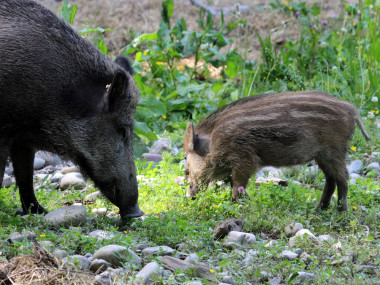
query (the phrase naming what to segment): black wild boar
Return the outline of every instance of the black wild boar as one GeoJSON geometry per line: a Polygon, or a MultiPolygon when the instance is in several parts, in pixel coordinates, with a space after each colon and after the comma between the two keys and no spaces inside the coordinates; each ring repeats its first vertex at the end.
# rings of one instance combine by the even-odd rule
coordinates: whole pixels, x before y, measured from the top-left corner
{"type": "Polygon", "coordinates": [[[35,150],[46,150],[71,159],[92,179],[110,201],[119,207],[122,218],[137,217],[144,214],[138,206],[138,189],[135,171],[132,143],[134,131],[134,115],[138,98],[138,91],[134,83],[131,66],[125,58],[119,57],[115,63],[108,59],[87,41],[75,33],[73,29],[47,9],[32,0],[1,0],[0,5],[0,175],[2,180],[7,157],[11,158],[24,212],[43,213],[47,211],[38,203],[33,190],[33,164],[35,150]]]}
{"type": "Polygon", "coordinates": [[[188,123],[184,138],[184,152],[186,157],[187,167],[186,171],[190,179],[188,195],[193,196],[197,193],[199,185],[206,185],[213,180],[225,179],[231,182],[233,189],[232,197],[235,201],[246,186],[250,177],[262,166],[270,165],[280,167],[300,164],[314,160],[325,174],[326,182],[318,208],[326,209],[329,205],[336,186],[338,190],[338,210],[347,210],[348,174],[345,163],[345,158],[349,143],[357,123],[366,140],[370,138],[365,131],[354,106],[349,103],[334,97],[326,93],[317,91],[260,95],[244,98],[234,102],[218,110],[200,122],[194,130],[192,123],[188,123]]]}

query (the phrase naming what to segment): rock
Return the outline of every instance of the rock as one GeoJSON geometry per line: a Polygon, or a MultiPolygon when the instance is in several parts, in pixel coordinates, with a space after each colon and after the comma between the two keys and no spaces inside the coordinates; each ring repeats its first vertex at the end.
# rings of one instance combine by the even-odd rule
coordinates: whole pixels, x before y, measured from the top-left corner
{"type": "Polygon", "coordinates": [[[321,235],[317,238],[319,243],[322,243],[326,241],[333,243],[334,241],[334,239],[329,235],[321,235]]]}
{"type": "Polygon", "coordinates": [[[105,260],[101,259],[93,259],[89,267],[89,270],[95,273],[101,273],[107,270],[107,268],[111,266],[111,264],[105,260]]]}
{"type": "Polygon", "coordinates": [[[43,217],[43,221],[44,221],[49,225],[54,227],[67,226],[77,226],[84,225],[86,222],[87,215],[86,208],[83,206],[66,206],[49,213],[43,217]]]}
{"type": "Polygon", "coordinates": [[[235,285],[236,283],[234,280],[231,276],[226,275],[222,277],[222,279],[223,283],[228,284],[230,284],[235,285]]]}
{"type": "Polygon", "coordinates": [[[138,256],[132,251],[123,246],[115,245],[110,244],[99,249],[94,253],[93,257],[94,261],[96,259],[102,259],[107,261],[113,266],[118,267],[122,266],[122,263],[126,261],[134,266],[138,268],[141,268],[141,263],[142,261],[140,257],[138,256]]]}
{"type": "Polygon", "coordinates": [[[138,285],[139,284],[150,284],[154,282],[152,279],[155,277],[158,277],[160,274],[160,267],[158,263],[154,261],[147,264],[136,274],[134,284],[138,285]]]}
{"type": "Polygon", "coordinates": [[[205,266],[200,265],[202,264],[195,264],[183,261],[183,260],[169,256],[161,256],[163,257],[159,257],[159,261],[161,262],[163,267],[172,271],[176,271],[179,270],[183,272],[190,270],[194,270],[198,273],[197,274],[198,277],[206,279],[206,280],[215,282],[216,281],[215,274],[209,271],[211,270],[205,266]]]}
{"type": "Polygon", "coordinates": [[[35,156],[46,161],[44,162],[49,165],[56,166],[62,164],[62,161],[58,155],[45,151],[40,151],[36,152],[35,156]]]}
{"type": "Polygon", "coordinates": [[[362,176],[356,173],[351,173],[350,176],[351,179],[357,179],[362,178],[362,176]]]}
{"type": "Polygon", "coordinates": [[[143,153],[142,156],[143,159],[145,159],[149,162],[159,162],[163,160],[163,158],[161,154],[157,154],[143,153]]]}
{"type": "Polygon", "coordinates": [[[302,254],[303,250],[301,248],[297,248],[293,251],[299,255],[302,254]]]}
{"type": "Polygon", "coordinates": [[[99,240],[109,240],[115,237],[116,235],[115,233],[107,231],[101,230],[96,230],[89,233],[89,235],[90,237],[95,238],[99,240]]]}
{"type": "Polygon", "coordinates": [[[314,242],[318,242],[318,239],[307,229],[302,229],[298,231],[295,236],[290,238],[289,241],[289,246],[292,247],[295,245],[298,238],[299,237],[303,238],[305,236],[310,239],[314,242]]]}
{"type": "Polygon", "coordinates": [[[301,283],[309,279],[315,279],[316,277],[316,275],[311,273],[303,272],[297,272],[299,277],[299,282],[301,283]]]}
{"type": "Polygon", "coordinates": [[[148,247],[142,250],[142,255],[145,256],[154,255],[152,256],[173,255],[175,251],[175,250],[167,246],[157,246],[155,247],[148,247]]]}
{"type": "Polygon", "coordinates": [[[101,198],[105,196],[100,192],[102,191],[96,191],[94,192],[89,194],[85,196],[84,201],[94,201],[100,198],[101,198]]]}
{"type": "Polygon", "coordinates": [[[79,265],[79,269],[84,270],[88,269],[90,265],[90,261],[85,257],[80,255],[73,255],[65,258],[68,260],[73,261],[79,265]]]}
{"type": "Polygon", "coordinates": [[[8,166],[7,168],[6,166],[4,173],[9,175],[9,176],[13,174],[14,170],[12,166],[8,166]]]}
{"type": "Polygon", "coordinates": [[[204,284],[200,281],[189,281],[185,283],[183,284],[185,285],[202,285],[204,284]]]}
{"type": "Polygon", "coordinates": [[[66,188],[72,187],[77,190],[80,190],[85,188],[86,186],[86,182],[80,172],[72,172],[67,174],[60,180],[60,188],[63,190],[68,189],[66,188]]]}
{"type": "Polygon", "coordinates": [[[57,250],[54,250],[53,255],[59,259],[62,259],[68,256],[68,252],[64,250],[59,249],[55,249],[57,250]]]}
{"type": "Polygon", "coordinates": [[[352,161],[347,167],[347,171],[348,169],[349,174],[354,173],[358,173],[362,170],[363,166],[363,162],[360,160],[356,160],[352,161]]]}
{"type": "Polygon", "coordinates": [[[276,277],[268,280],[268,284],[273,285],[282,285],[286,283],[279,277],[276,277]]]}
{"type": "Polygon", "coordinates": [[[294,252],[286,250],[287,251],[283,251],[280,255],[279,258],[285,259],[283,258],[285,258],[292,261],[293,260],[298,257],[298,254],[294,252]]]}
{"type": "Polygon", "coordinates": [[[133,250],[137,252],[141,252],[143,250],[148,247],[148,244],[144,243],[143,244],[139,244],[134,246],[133,249],[133,250]]]}
{"type": "Polygon", "coordinates": [[[223,221],[216,226],[213,231],[213,235],[216,239],[220,239],[225,237],[229,232],[234,231],[240,232],[242,229],[244,225],[244,221],[236,218],[237,219],[228,219],[223,221]]]}
{"type": "Polygon", "coordinates": [[[107,208],[94,208],[92,211],[92,213],[95,215],[93,216],[104,215],[107,213],[107,208]]]}
{"type": "Polygon", "coordinates": [[[247,246],[252,244],[256,242],[256,238],[254,234],[241,232],[233,231],[232,231],[228,233],[225,243],[231,242],[235,242],[244,246],[247,246]]]}
{"type": "Polygon", "coordinates": [[[242,249],[242,245],[240,243],[234,242],[226,242],[225,241],[224,246],[227,248],[231,250],[238,249],[242,249]]]}
{"type": "Polygon", "coordinates": [[[30,231],[22,234],[18,232],[14,232],[6,239],[6,243],[7,242],[11,244],[14,244],[14,242],[20,242],[27,239],[27,240],[31,240],[36,238],[36,236],[34,232],[30,231]]]}
{"type": "Polygon", "coordinates": [[[297,223],[295,222],[289,225],[285,228],[285,236],[289,238],[290,237],[295,235],[299,230],[303,229],[303,225],[301,223],[297,223]]]}
{"type": "Polygon", "coordinates": [[[77,173],[79,172],[80,174],[80,170],[79,167],[75,166],[69,166],[71,167],[66,167],[62,169],[61,168],[61,172],[60,170],[61,174],[66,174],[74,172],[77,173]]]}
{"type": "Polygon", "coordinates": [[[54,243],[48,240],[43,240],[45,241],[41,241],[40,244],[43,247],[49,251],[54,248],[54,243]]]}
{"type": "Polygon", "coordinates": [[[363,273],[374,275],[377,273],[375,272],[379,269],[375,266],[367,265],[356,265],[355,268],[356,273],[365,272],[363,273]]]}
{"type": "Polygon", "coordinates": [[[38,170],[43,168],[45,164],[45,160],[38,157],[35,157],[34,160],[34,166],[33,166],[35,170],[38,170]]]}
{"type": "Polygon", "coordinates": [[[251,262],[253,260],[254,256],[258,255],[259,253],[260,252],[251,249],[251,250],[248,251],[245,257],[242,262],[245,264],[247,264],[251,262]]]}
{"type": "Polygon", "coordinates": [[[264,247],[274,247],[277,243],[277,241],[276,240],[273,240],[269,241],[266,245],[265,243],[264,247]]]}
{"type": "Polygon", "coordinates": [[[161,154],[164,152],[170,152],[171,150],[171,143],[169,139],[165,138],[161,138],[154,142],[154,143],[149,151],[150,154],[161,154]]]}
{"type": "Polygon", "coordinates": [[[195,263],[199,261],[199,257],[196,253],[192,253],[183,261],[191,263],[195,263]]]}
{"type": "Polygon", "coordinates": [[[64,176],[65,175],[59,172],[57,172],[53,174],[50,178],[50,182],[53,183],[59,183],[64,176]]]}
{"type": "Polygon", "coordinates": [[[4,174],[4,175],[1,187],[9,188],[13,183],[13,181],[11,177],[7,174],[4,174]]]}
{"type": "Polygon", "coordinates": [[[110,272],[106,271],[100,274],[95,276],[93,284],[96,285],[110,285],[114,284],[113,281],[112,277],[110,272]]]}
{"type": "Polygon", "coordinates": [[[374,162],[370,163],[367,167],[366,166],[367,170],[374,169],[380,169],[380,164],[377,162],[374,162]]]}
{"type": "Polygon", "coordinates": [[[313,260],[310,255],[305,252],[304,252],[302,253],[301,253],[300,257],[299,255],[300,259],[301,259],[307,264],[311,263],[313,260]]]}
{"type": "Polygon", "coordinates": [[[299,176],[301,180],[305,183],[314,183],[318,177],[319,171],[318,165],[312,165],[312,166],[305,168],[299,176]]]}

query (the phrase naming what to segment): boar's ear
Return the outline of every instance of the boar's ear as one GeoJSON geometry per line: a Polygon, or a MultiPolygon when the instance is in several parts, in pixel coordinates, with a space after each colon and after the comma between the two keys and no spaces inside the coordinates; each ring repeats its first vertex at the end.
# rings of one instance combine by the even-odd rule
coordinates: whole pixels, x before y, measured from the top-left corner
{"type": "Polygon", "coordinates": [[[113,81],[110,87],[109,86],[108,96],[108,100],[109,112],[112,113],[116,111],[121,106],[123,101],[127,100],[125,91],[128,83],[127,75],[123,72],[121,71],[117,71],[113,79],[113,81]]]}
{"type": "Polygon", "coordinates": [[[195,147],[197,141],[197,137],[195,133],[193,123],[188,121],[185,134],[186,138],[185,142],[187,145],[186,144],[185,149],[187,148],[188,150],[193,151],[195,147]]]}
{"type": "Polygon", "coordinates": [[[121,67],[126,71],[132,75],[134,75],[134,71],[132,67],[131,63],[129,59],[123,56],[118,56],[115,61],[115,63],[119,65],[121,67]]]}

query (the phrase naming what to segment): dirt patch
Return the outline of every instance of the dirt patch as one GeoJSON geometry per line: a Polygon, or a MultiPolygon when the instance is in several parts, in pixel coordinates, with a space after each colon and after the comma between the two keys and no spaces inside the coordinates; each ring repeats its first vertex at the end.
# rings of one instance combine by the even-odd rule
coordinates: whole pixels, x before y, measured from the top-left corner
{"type": "MultiPolygon", "coordinates": [[[[71,3],[78,5],[78,11],[74,23],[75,28],[83,28],[83,25],[100,26],[104,28],[110,28],[115,31],[106,33],[105,40],[106,44],[109,48],[111,54],[116,55],[124,46],[130,42],[130,36],[131,32],[151,33],[158,30],[161,17],[160,13],[162,0],[72,0],[71,3]]],[[[229,47],[230,49],[237,48],[242,54],[246,54],[248,59],[258,60],[260,56],[260,45],[255,33],[256,30],[263,38],[270,34],[274,43],[282,44],[287,37],[297,38],[298,34],[297,24],[293,16],[280,13],[267,8],[271,1],[267,0],[238,0],[242,5],[246,5],[252,8],[250,12],[237,15],[229,15],[225,17],[226,23],[240,19],[247,20],[247,30],[236,30],[229,35],[235,39],[234,44],[229,47]]],[[[172,21],[174,24],[179,18],[184,18],[187,24],[188,30],[199,30],[197,22],[199,15],[199,7],[192,5],[189,0],[176,0],[174,10],[172,21]]],[[[323,6],[322,16],[328,17],[334,14],[339,14],[344,7],[341,1],[318,1],[306,0],[305,2],[310,5],[315,2],[323,6]]],[[[204,1],[203,2],[218,8],[227,7],[233,7],[238,1],[224,0],[204,1]]],[[[52,0],[39,0],[52,10],[56,12],[60,4],[52,0]]],[[[215,22],[219,21],[219,17],[215,15],[215,22]]]]}

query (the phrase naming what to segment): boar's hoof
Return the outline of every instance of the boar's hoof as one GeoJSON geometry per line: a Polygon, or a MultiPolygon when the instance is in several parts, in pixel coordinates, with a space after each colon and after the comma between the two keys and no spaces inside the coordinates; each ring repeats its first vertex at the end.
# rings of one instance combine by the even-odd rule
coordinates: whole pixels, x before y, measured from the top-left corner
{"type": "Polygon", "coordinates": [[[144,215],[145,214],[139,207],[137,203],[136,205],[130,208],[129,207],[127,211],[120,211],[121,215],[121,219],[123,219],[136,218],[144,215]]]}
{"type": "Polygon", "coordinates": [[[347,202],[343,201],[345,202],[338,202],[338,208],[337,206],[338,211],[346,211],[348,210],[348,206],[347,202]]]}
{"type": "Polygon", "coordinates": [[[20,215],[37,214],[48,214],[49,212],[43,208],[40,204],[37,203],[36,205],[36,203],[28,209],[17,209],[16,214],[16,215],[20,215]]]}

